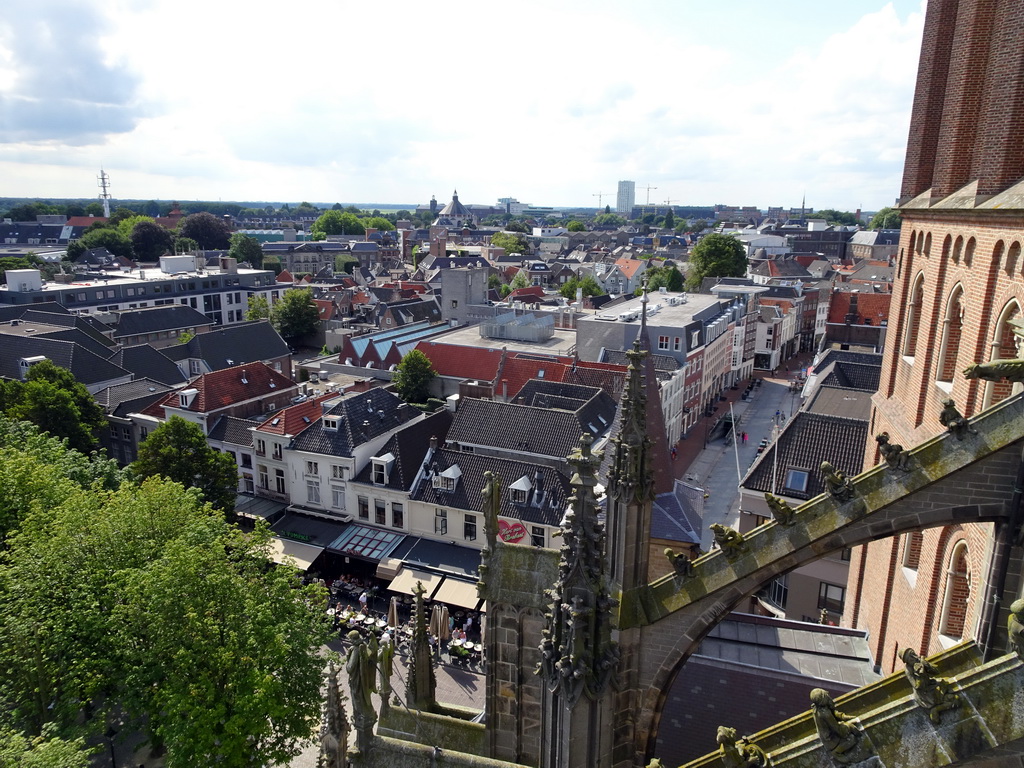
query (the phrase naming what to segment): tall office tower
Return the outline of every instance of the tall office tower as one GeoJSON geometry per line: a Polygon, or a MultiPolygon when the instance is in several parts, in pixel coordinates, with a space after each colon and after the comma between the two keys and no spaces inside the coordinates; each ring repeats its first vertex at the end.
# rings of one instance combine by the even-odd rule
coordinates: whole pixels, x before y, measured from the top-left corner
{"type": "MultiPolygon", "coordinates": [[[[930,0],[927,12],[900,199],[902,227],[880,387],[872,402],[871,427],[866,464],[872,467],[880,458],[874,435],[887,431],[892,442],[911,447],[945,430],[939,416],[949,399],[967,417],[996,404],[1021,388],[1019,384],[965,378],[962,373],[968,365],[993,359],[1022,357],[1012,324],[1021,319],[1024,296],[1021,251],[1024,232],[1024,4],[1020,0],[930,0]]],[[[844,624],[869,630],[874,660],[886,671],[893,671],[899,649],[912,647],[930,655],[961,639],[973,638],[984,644],[1006,627],[1007,592],[1021,593],[1019,563],[1008,572],[998,566],[1002,552],[1012,551],[1013,535],[1010,524],[973,523],[969,511],[978,500],[969,487],[949,504],[965,511],[962,524],[910,533],[859,547],[852,555],[844,624]]]]}
{"type": "Polygon", "coordinates": [[[629,216],[633,208],[635,201],[635,181],[622,180],[618,182],[616,212],[621,215],[629,216]]]}

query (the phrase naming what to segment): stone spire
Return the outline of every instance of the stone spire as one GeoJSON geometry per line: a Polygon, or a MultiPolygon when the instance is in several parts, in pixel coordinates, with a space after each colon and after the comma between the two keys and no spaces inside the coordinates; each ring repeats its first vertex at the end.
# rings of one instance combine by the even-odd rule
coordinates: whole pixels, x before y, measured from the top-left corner
{"type": "Polygon", "coordinates": [[[329,666],[326,685],[327,696],[323,723],[321,729],[321,745],[317,768],[348,768],[347,752],[349,726],[343,702],[344,695],[341,691],[338,678],[340,670],[336,668],[332,662],[329,666]]]}
{"type": "Polygon", "coordinates": [[[606,572],[604,527],[598,519],[598,509],[594,489],[597,484],[596,472],[601,456],[591,452],[592,436],[583,434],[578,449],[568,458],[574,474],[570,482],[574,491],[562,525],[562,543],[558,579],[549,593],[553,600],[540,647],[542,657],[539,672],[544,679],[547,692],[544,755],[543,765],[561,768],[607,765],[611,748],[613,681],[618,660],[618,646],[612,639],[613,614],[616,603],[609,594],[606,572]]]}
{"type": "Polygon", "coordinates": [[[414,588],[415,595],[411,660],[407,699],[414,708],[426,711],[431,711],[436,708],[436,679],[427,630],[423,596],[426,591],[421,582],[417,582],[414,588]]]}

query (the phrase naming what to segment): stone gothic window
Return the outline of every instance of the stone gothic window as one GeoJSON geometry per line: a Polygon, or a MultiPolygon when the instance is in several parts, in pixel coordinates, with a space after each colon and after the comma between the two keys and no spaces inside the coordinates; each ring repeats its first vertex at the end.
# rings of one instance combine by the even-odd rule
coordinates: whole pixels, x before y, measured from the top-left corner
{"type": "Polygon", "coordinates": [[[959,541],[954,547],[946,571],[943,607],[939,632],[948,638],[959,639],[963,637],[967,617],[968,601],[970,594],[970,575],[968,565],[968,549],[965,542],[959,541]]]}
{"type": "Polygon", "coordinates": [[[924,274],[919,274],[915,280],[911,293],[911,299],[907,307],[906,326],[903,342],[903,349],[902,353],[905,357],[914,358],[916,350],[924,299],[924,274]]]}

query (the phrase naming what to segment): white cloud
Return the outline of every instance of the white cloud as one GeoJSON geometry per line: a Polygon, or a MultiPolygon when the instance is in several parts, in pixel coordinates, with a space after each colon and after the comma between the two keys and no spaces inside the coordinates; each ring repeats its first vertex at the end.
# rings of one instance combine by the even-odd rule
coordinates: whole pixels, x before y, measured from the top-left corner
{"type": "Polygon", "coordinates": [[[804,191],[814,207],[877,207],[891,201],[898,189],[923,18],[917,0],[844,3],[839,10],[800,0],[808,15],[771,16],[772,7],[743,1],[707,10],[679,2],[508,4],[449,2],[443,9],[397,0],[382,14],[351,3],[319,0],[296,7],[262,1],[238,4],[123,0],[110,6],[84,2],[87,36],[69,36],[74,26],[55,0],[44,4],[38,26],[23,21],[33,6],[18,0],[25,14],[0,23],[0,115],[15,106],[16,118],[0,118],[0,156],[9,194],[88,197],[100,162],[111,174],[115,195],[140,198],[424,202],[434,193],[443,201],[456,186],[467,202],[488,203],[505,194],[539,204],[596,205],[593,193],[611,192],[620,177],[656,186],[650,200],[698,204],[796,205],[804,191]],[[44,64],[21,71],[27,52],[41,47],[52,53],[65,76],[59,84],[46,84],[44,64]]]}

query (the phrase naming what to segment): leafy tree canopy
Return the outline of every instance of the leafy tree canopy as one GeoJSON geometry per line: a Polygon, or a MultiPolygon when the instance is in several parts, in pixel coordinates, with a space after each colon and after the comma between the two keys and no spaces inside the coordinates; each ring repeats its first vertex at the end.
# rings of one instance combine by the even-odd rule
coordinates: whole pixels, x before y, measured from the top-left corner
{"type": "Polygon", "coordinates": [[[517,271],[510,284],[511,289],[514,290],[527,287],[531,285],[530,279],[526,269],[522,268],[517,271]]]}
{"type": "Polygon", "coordinates": [[[131,241],[116,228],[102,227],[95,229],[87,230],[79,240],[83,250],[90,250],[96,248],[105,248],[113,255],[130,259],[135,255],[131,241]]]}
{"type": "Polygon", "coordinates": [[[270,319],[270,307],[266,296],[261,294],[254,294],[248,297],[247,311],[245,317],[247,321],[266,319],[270,319]]]}
{"type": "Polygon", "coordinates": [[[581,232],[586,231],[586,227],[584,223],[577,220],[573,220],[568,223],[566,228],[570,232],[581,232]]]}
{"type": "Polygon", "coordinates": [[[663,225],[666,228],[673,229],[675,225],[675,219],[673,211],[670,207],[665,214],[663,225]]]}
{"type": "Polygon", "coordinates": [[[140,220],[134,224],[129,236],[135,254],[138,259],[145,261],[156,261],[167,252],[171,252],[174,246],[174,238],[171,232],[154,221],[145,217],[134,217],[140,220]]]}
{"type": "Polygon", "coordinates": [[[891,207],[884,207],[873,216],[869,225],[869,229],[901,229],[901,214],[899,210],[891,207]]]}
{"type": "Polygon", "coordinates": [[[187,238],[195,241],[200,249],[207,250],[225,250],[230,247],[231,229],[228,223],[222,218],[205,211],[204,212],[194,213],[183,218],[178,227],[178,237],[187,238]]]}
{"type": "Polygon", "coordinates": [[[139,478],[159,476],[180,483],[185,487],[198,489],[209,503],[229,516],[233,516],[238,482],[237,466],[229,455],[215,450],[208,445],[201,427],[178,416],[172,417],[152,431],[139,447],[137,460],[130,466],[132,474],[139,478]]]}
{"type": "MultiPolygon", "coordinates": [[[[684,289],[685,281],[683,275],[677,267],[671,266],[657,266],[649,267],[644,275],[647,287],[649,293],[657,292],[659,288],[663,287],[672,292],[679,292],[684,289]]],[[[638,296],[643,293],[643,286],[639,286],[633,293],[638,296]]]]}
{"type": "Polygon", "coordinates": [[[692,250],[690,255],[687,287],[691,290],[696,290],[700,285],[704,277],[741,277],[746,274],[747,260],[742,243],[732,236],[714,233],[702,238],[692,250]]]}
{"type": "Polygon", "coordinates": [[[374,228],[382,232],[395,230],[395,225],[389,220],[381,216],[373,216],[363,220],[363,224],[365,228],[374,228]]]}
{"type": "Polygon", "coordinates": [[[524,222],[516,220],[510,220],[505,225],[505,230],[508,232],[514,232],[518,233],[529,234],[530,230],[524,222]]]}
{"type": "Polygon", "coordinates": [[[854,213],[846,211],[840,211],[833,209],[822,209],[808,216],[808,218],[819,219],[825,219],[828,224],[845,226],[850,225],[857,225],[861,223],[857,218],[854,213]]]}
{"type": "Polygon", "coordinates": [[[612,226],[617,227],[625,224],[626,220],[620,216],[609,212],[610,213],[599,214],[594,220],[594,224],[601,226],[612,226]]]}
{"type": "Polygon", "coordinates": [[[498,232],[491,236],[491,245],[498,247],[504,248],[506,253],[519,253],[525,255],[529,253],[529,243],[525,236],[520,233],[498,232]]]}
{"type": "Polygon", "coordinates": [[[52,735],[52,729],[47,729],[42,736],[30,739],[23,734],[6,728],[0,728],[0,768],[88,768],[90,763],[89,757],[91,750],[87,747],[83,738],[68,741],[52,735]]]}
{"type": "Polygon", "coordinates": [[[605,291],[601,287],[592,275],[586,275],[582,278],[571,277],[559,290],[562,296],[568,299],[575,300],[577,289],[582,287],[582,292],[584,296],[595,296],[604,295],[605,291]]]}
{"type": "Polygon", "coordinates": [[[349,211],[332,210],[322,213],[312,226],[310,231],[314,235],[360,235],[365,234],[365,227],[356,214],[349,211]]]}
{"type": "Polygon", "coordinates": [[[264,257],[262,247],[257,239],[241,233],[236,233],[231,236],[231,244],[229,250],[229,256],[237,259],[238,263],[248,263],[255,269],[261,269],[264,257]]]}
{"type": "Polygon", "coordinates": [[[312,293],[309,288],[287,290],[280,299],[271,309],[271,321],[278,332],[287,340],[293,340],[306,336],[315,332],[319,325],[319,311],[313,300],[312,293]]]}
{"type": "Polygon", "coordinates": [[[429,395],[430,382],[437,376],[428,357],[421,350],[413,349],[404,356],[396,368],[394,376],[392,381],[396,392],[405,402],[416,403],[425,403],[429,395]]]}

